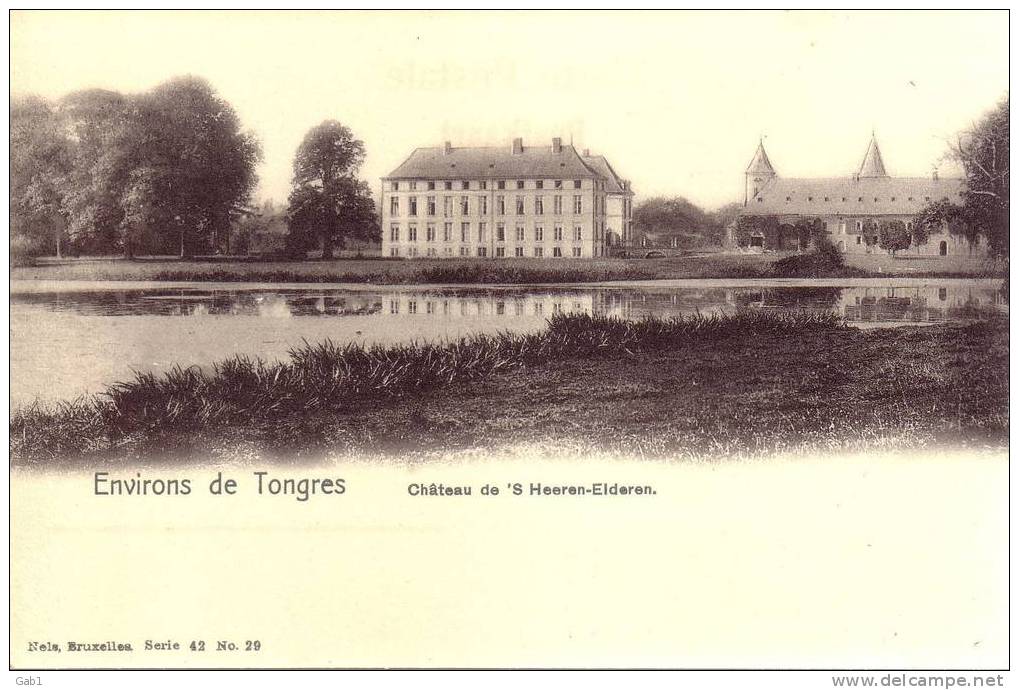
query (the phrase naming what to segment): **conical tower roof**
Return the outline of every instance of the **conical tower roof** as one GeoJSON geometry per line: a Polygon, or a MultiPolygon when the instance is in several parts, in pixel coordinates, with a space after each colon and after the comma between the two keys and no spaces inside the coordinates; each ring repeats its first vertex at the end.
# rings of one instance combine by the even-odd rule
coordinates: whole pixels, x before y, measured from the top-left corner
{"type": "Polygon", "coordinates": [[[762,140],[751,162],[746,171],[749,174],[755,174],[778,175],[772,166],[764,148],[762,140]]]}
{"type": "Polygon", "coordinates": [[[877,138],[873,135],[858,173],[858,178],[869,178],[888,177],[876,139],[877,138]]]}

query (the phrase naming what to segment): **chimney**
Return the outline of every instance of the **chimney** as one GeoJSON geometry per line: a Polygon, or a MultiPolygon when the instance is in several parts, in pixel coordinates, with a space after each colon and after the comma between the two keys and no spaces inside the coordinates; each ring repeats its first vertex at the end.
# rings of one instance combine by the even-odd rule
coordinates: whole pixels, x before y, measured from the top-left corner
{"type": "Polygon", "coordinates": [[[562,153],[562,142],[560,137],[556,137],[552,139],[552,150],[553,154],[558,154],[562,153]]]}
{"type": "Polygon", "coordinates": [[[445,141],[443,149],[443,155],[448,155],[450,154],[452,149],[450,141],[445,141]]]}
{"type": "Polygon", "coordinates": [[[583,150],[583,156],[586,157],[590,157],[590,150],[586,148],[584,149],[583,150]]]}
{"type": "Polygon", "coordinates": [[[513,138],[512,153],[515,155],[523,153],[523,147],[522,138],[513,138]]]}

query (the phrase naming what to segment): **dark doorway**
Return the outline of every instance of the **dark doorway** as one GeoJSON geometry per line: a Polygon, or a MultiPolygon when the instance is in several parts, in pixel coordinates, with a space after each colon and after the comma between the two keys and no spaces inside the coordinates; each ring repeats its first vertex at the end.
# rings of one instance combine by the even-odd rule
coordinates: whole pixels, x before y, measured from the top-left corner
{"type": "Polygon", "coordinates": [[[941,241],[939,247],[939,255],[942,256],[946,256],[947,254],[947,242],[945,241],[941,241]]]}

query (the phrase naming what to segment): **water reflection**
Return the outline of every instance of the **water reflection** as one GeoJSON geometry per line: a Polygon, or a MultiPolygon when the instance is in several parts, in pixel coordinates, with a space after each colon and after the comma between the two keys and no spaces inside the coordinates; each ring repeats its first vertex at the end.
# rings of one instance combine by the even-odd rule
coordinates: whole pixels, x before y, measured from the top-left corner
{"type": "Polygon", "coordinates": [[[356,291],[319,290],[261,291],[213,291],[194,289],[15,294],[11,297],[12,307],[23,305],[59,312],[111,317],[140,315],[198,317],[243,316],[272,319],[302,317],[429,317],[442,320],[535,317],[545,318],[556,313],[585,313],[633,319],[651,315],[663,317],[744,309],[785,309],[838,312],[851,323],[929,323],[976,318],[987,311],[1008,310],[1001,294],[991,286],[961,282],[904,287],[826,287],[618,289],[577,289],[553,291],[516,290],[356,291]]]}

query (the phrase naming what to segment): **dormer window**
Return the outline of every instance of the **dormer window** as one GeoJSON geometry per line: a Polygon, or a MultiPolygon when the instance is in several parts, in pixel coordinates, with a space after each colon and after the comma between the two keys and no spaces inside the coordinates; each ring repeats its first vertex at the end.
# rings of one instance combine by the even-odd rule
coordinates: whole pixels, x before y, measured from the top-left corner
{"type": "Polygon", "coordinates": [[[858,197],[858,202],[863,202],[863,197],[858,197]]]}
{"type": "Polygon", "coordinates": [[[831,199],[827,196],[825,196],[824,199],[825,202],[829,202],[830,200],[831,199]]]}
{"type": "Polygon", "coordinates": [[[812,202],[813,201],[813,197],[812,196],[808,196],[808,201],[812,202]]]}
{"type": "Polygon", "coordinates": [[[787,201],[785,202],[787,202],[791,201],[791,197],[787,196],[785,200],[787,201]]]}
{"type": "Polygon", "coordinates": [[[759,202],[763,202],[763,197],[757,197],[757,201],[759,202]]]}

